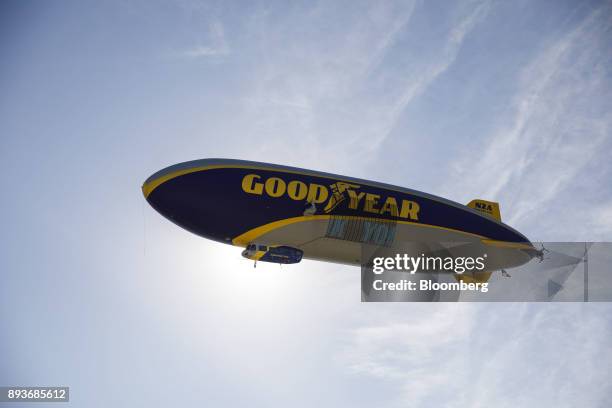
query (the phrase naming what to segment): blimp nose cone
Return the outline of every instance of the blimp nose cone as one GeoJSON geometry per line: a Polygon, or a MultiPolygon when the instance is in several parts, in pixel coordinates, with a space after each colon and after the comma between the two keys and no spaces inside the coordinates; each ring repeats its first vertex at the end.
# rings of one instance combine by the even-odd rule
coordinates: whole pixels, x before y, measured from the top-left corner
{"type": "Polygon", "coordinates": [[[153,179],[149,178],[142,186],[142,191],[144,196],[147,201],[154,209],[165,217],[174,222],[180,221],[185,212],[188,198],[175,181],[160,179],[153,179]]]}
{"type": "Polygon", "coordinates": [[[199,235],[209,236],[207,226],[210,212],[206,205],[209,200],[203,189],[196,185],[194,186],[189,177],[185,175],[174,175],[171,177],[167,176],[155,177],[150,178],[142,185],[142,192],[149,204],[158,212],[171,221],[186,229],[199,235]]]}
{"type": "Polygon", "coordinates": [[[183,228],[200,236],[216,240],[226,241],[223,231],[218,230],[223,227],[219,222],[219,204],[222,198],[212,187],[212,182],[201,172],[196,169],[178,169],[168,168],[156,173],[147,179],[142,187],[143,194],[149,204],[158,212],[169,220],[183,228]]]}

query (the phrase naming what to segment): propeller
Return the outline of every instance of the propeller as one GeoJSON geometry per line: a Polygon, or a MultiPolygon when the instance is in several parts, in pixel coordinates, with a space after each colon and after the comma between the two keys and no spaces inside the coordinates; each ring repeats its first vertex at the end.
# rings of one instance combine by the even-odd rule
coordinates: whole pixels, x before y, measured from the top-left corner
{"type": "Polygon", "coordinates": [[[588,253],[591,243],[581,242],[547,243],[546,246],[542,243],[535,243],[541,247],[538,251],[539,255],[533,260],[538,261],[537,265],[532,266],[532,273],[546,273],[548,278],[546,285],[546,300],[553,300],[565,287],[566,283],[572,275],[578,268],[579,264],[585,264],[585,276],[584,301],[588,300],[586,284],[588,277],[588,271],[586,267],[586,262],[588,262],[588,253]]]}

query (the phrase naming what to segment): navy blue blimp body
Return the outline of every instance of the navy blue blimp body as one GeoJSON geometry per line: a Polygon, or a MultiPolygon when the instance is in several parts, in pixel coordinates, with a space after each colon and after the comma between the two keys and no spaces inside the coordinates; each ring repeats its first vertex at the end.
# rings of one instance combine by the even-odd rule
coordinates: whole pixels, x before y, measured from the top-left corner
{"type": "Polygon", "coordinates": [[[453,231],[489,240],[513,243],[524,243],[529,241],[526,237],[500,221],[465,206],[439,197],[408,189],[380,183],[296,168],[263,163],[223,159],[207,159],[183,163],[163,169],[147,179],[142,188],[147,201],[161,214],[183,228],[203,237],[235,245],[245,246],[261,232],[291,223],[314,219],[331,219],[335,217],[352,217],[380,222],[401,223],[453,231]]]}

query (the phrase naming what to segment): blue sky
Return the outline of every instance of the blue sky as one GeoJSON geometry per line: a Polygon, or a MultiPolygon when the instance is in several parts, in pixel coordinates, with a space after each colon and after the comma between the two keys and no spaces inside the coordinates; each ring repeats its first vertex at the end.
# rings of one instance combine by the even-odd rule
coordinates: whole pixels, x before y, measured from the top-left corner
{"type": "Polygon", "coordinates": [[[534,240],[609,240],[612,235],[611,139],[612,115],[612,8],[609,2],[484,1],[452,2],[197,2],[193,1],[9,2],[0,5],[0,156],[3,224],[0,251],[0,385],[70,385],[73,406],[411,406],[608,406],[612,395],[607,369],[612,365],[610,305],[601,304],[360,304],[359,269],[307,261],[290,268],[253,264],[241,258],[239,249],[200,239],[167,222],[146,204],[139,189],[145,178],[166,165],[197,158],[224,157],[273,162],[382,181],[430,192],[464,203],[476,197],[500,201],[503,219],[534,240]]]}

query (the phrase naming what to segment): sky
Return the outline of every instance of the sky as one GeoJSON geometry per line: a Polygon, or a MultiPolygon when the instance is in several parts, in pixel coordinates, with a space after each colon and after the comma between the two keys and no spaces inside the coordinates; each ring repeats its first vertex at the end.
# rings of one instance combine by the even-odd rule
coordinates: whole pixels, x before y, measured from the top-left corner
{"type": "Polygon", "coordinates": [[[0,239],[0,385],[70,385],[72,407],[170,406],[473,407],[602,407],[611,405],[612,309],[608,303],[360,303],[359,268],[308,261],[289,267],[252,263],[240,258],[240,249],[202,239],[175,226],[147,205],[139,187],[155,171],[181,161],[214,157],[254,160],[306,168],[401,185],[465,203],[476,197],[500,202],[503,220],[535,241],[610,241],[612,236],[612,3],[564,1],[246,2],[126,1],[5,1],[0,4],[0,170],[2,225],[0,239]]]}

